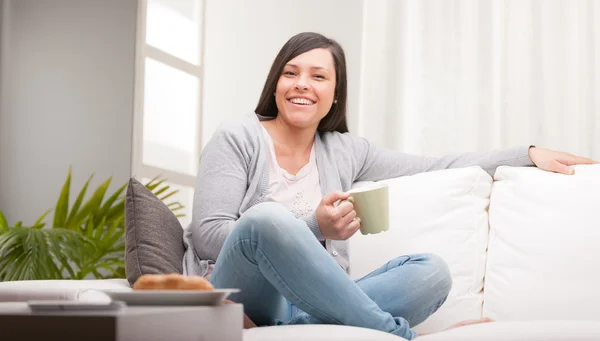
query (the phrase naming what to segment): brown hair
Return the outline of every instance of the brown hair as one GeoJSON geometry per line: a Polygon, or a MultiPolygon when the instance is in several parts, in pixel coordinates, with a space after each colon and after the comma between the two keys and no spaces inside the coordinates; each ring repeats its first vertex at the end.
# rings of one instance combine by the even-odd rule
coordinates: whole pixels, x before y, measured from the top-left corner
{"type": "Polygon", "coordinates": [[[287,62],[299,55],[314,49],[321,48],[326,48],[331,52],[334,63],[336,75],[336,84],[334,98],[338,101],[332,105],[330,110],[327,114],[320,122],[318,128],[318,132],[323,132],[336,131],[342,133],[348,132],[346,116],[347,100],[347,77],[345,55],[341,46],[334,40],[317,33],[309,32],[306,32],[295,35],[286,42],[277,55],[271,67],[257,106],[255,110],[256,114],[263,116],[276,117],[278,113],[278,109],[273,94],[276,90],[277,84],[282,71],[287,62]]]}

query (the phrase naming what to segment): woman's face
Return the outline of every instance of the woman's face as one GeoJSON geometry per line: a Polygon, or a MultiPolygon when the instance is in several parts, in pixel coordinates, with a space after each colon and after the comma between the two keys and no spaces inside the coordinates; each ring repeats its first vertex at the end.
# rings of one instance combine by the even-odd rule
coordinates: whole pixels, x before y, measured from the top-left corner
{"type": "Polygon", "coordinates": [[[336,84],[335,66],[331,52],[325,47],[308,51],[290,60],[284,67],[278,81],[275,95],[278,112],[278,118],[283,120],[292,127],[303,129],[310,128],[316,130],[322,118],[326,116],[333,104],[336,84]]]}

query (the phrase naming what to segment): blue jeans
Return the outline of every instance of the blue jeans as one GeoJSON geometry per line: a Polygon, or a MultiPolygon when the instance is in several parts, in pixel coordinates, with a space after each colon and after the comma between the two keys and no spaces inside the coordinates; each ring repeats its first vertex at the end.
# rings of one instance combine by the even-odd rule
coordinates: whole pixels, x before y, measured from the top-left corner
{"type": "Polygon", "coordinates": [[[244,305],[245,314],[258,326],[284,324],[340,324],[374,329],[391,333],[411,340],[418,335],[409,327],[419,324],[432,314],[444,303],[451,288],[452,282],[447,264],[439,257],[431,254],[402,256],[392,260],[383,266],[357,281],[353,281],[320,244],[304,223],[281,205],[273,203],[261,203],[246,211],[239,219],[223,246],[210,279],[215,288],[240,288],[242,292],[230,295],[229,299],[244,305]]]}

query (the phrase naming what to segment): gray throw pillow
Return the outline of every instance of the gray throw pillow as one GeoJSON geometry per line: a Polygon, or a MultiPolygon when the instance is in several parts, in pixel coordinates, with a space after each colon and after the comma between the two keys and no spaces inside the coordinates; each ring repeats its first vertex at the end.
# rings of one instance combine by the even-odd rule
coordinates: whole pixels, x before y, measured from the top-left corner
{"type": "Polygon", "coordinates": [[[143,274],[158,274],[183,273],[182,263],[184,255],[183,230],[179,221],[172,211],[165,204],[140,182],[131,177],[127,189],[125,207],[125,267],[127,279],[131,285],[143,274]]]}

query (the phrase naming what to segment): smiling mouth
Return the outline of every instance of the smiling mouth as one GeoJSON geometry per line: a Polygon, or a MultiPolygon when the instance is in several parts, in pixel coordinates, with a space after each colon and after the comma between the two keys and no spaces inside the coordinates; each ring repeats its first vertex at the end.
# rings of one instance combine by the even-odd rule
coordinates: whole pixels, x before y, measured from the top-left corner
{"type": "Polygon", "coordinates": [[[298,105],[302,105],[307,106],[315,104],[315,102],[305,98],[292,98],[288,99],[288,101],[294,104],[298,105]]]}

